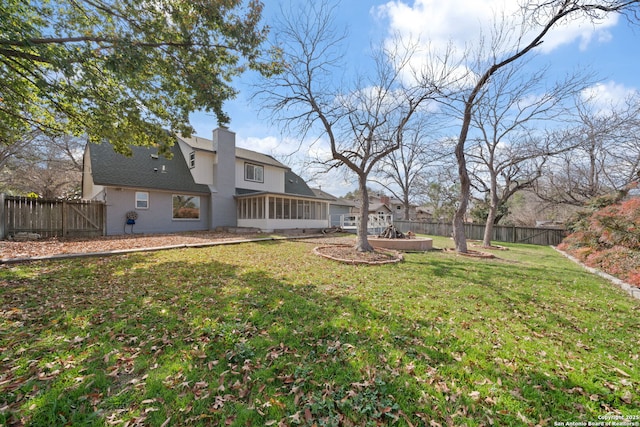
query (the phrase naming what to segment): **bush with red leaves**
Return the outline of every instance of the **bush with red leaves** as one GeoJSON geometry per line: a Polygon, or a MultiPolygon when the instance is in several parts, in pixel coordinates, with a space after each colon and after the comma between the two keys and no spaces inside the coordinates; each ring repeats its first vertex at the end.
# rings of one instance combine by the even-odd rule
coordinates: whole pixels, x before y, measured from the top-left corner
{"type": "Polygon", "coordinates": [[[571,226],[573,232],[559,245],[559,249],[566,251],[588,265],[618,277],[640,288],[640,197],[634,197],[624,200],[620,197],[611,204],[595,209],[590,212],[581,212],[571,226]]]}

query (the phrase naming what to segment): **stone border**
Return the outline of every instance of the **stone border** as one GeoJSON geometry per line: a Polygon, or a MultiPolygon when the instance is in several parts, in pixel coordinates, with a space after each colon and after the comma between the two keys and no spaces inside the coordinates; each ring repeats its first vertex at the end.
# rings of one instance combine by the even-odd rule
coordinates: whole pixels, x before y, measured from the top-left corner
{"type": "Polygon", "coordinates": [[[551,246],[554,250],[563,255],[570,260],[581,266],[589,272],[597,275],[609,281],[620,288],[624,291],[628,293],[632,298],[640,299],[640,288],[631,285],[618,278],[613,276],[594,268],[588,266],[584,264],[576,258],[571,255],[570,254],[560,250],[556,246],[551,246]]]}
{"type": "Polygon", "coordinates": [[[354,265],[358,264],[371,265],[380,265],[398,263],[404,260],[404,256],[400,252],[391,250],[390,252],[394,254],[396,258],[392,259],[383,261],[372,261],[349,259],[345,259],[339,258],[324,254],[321,251],[321,249],[326,248],[337,247],[335,246],[351,247],[348,245],[325,245],[313,248],[313,253],[324,258],[343,263],[354,265]]]}

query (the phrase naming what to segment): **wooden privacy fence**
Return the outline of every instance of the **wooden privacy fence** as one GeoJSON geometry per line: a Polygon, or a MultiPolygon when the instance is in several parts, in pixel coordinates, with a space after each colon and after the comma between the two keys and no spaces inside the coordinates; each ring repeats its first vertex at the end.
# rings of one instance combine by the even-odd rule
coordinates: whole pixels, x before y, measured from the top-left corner
{"type": "MultiPolygon", "coordinates": [[[[495,225],[493,231],[492,240],[500,242],[523,243],[539,245],[551,245],[555,246],[559,244],[567,234],[565,230],[553,228],[503,226],[495,225]]],[[[415,233],[440,236],[453,236],[453,227],[451,223],[435,223],[411,221],[402,221],[394,220],[394,225],[402,231],[405,232],[411,231],[415,233]]],[[[485,224],[477,224],[467,223],[465,226],[465,234],[468,239],[477,240],[482,240],[484,235],[485,224]]]]}
{"type": "Polygon", "coordinates": [[[105,221],[105,203],[93,201],[67,201],[9,196],[0,193],[0,239],[7,239],[19,233],[35,233],[43,237],[91,237],[104,235],[105,221]]]}

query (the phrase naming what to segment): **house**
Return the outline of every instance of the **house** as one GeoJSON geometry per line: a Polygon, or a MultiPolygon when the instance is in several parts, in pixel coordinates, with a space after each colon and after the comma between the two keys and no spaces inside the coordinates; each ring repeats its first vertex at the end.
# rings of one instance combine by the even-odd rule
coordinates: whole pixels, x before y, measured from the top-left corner
{"type": "Polygon", "coordinates": [[[321,229],[329,226],[329,200],[315,195],[302,178],[292,172],[290,168],[268,155],[236,147],[235,134],[227,129],[220,128],[213,131],[213,139],[197,137],[178,137],[171,151],[172,159],[159,156],[156,148],[131,146],[133,154],[130,158],[116,153],[110,144],[90,144],[85,148],[83,175],[83,198],[106,202],[106,235],[129,233],[161,233],[187,231],[213,230],[222,227],[232,228],[241,227],[254,228],[266,231],[293,229],[321,229]]]}
{"type": "Polygon", "coordinates": [[[319,188],[312,188],[312,190],[317,197],[328,200],[330,203],[329,207],[330,225],[332,227],[339,227],[343,226],[345,217],[353,216],[352,213],[356,206],[355,201],[333,196],[319,188]]]}
{"type": "MultiPolygon", "coordinates": [[[[390,204],[390,198],[385,196],[369,196],[369,210],[368,214],[372,215],[387,216],[395,214],[390,204]]],[[[351,210],[351,214],[360,214],[360,202],[356,200],[351,210]]]]}

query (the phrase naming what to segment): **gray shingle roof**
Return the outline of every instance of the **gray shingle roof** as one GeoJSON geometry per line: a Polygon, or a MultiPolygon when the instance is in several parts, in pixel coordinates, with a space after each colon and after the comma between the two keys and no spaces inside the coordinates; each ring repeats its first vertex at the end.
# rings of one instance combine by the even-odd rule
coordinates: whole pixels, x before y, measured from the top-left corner
{"type": "MultiPolygon", "coordinates": [[[[281,195],[299,196],[308,198],[328,200],[322,197],[318,197],[302,178],[289,170],[287,170],[284,175],[285,183],[285,192],[281,195]]],[[[264,194],[281,194],[268,191],[264,191],[240,188],[236,188],[236,196],[242,196],[264,194]]]]}
{"type": "Polygon", "coordinates": [[[316,196],[316,197],[321,198],[326,200],[337,201],[337,197],[334,196],[324,191],[319,188],[312,188],[311,190],[313,191],[316,196]]]}
{"type": "Polygon", "coordinates": [[[311,197],[317,198],[316,194],[311,190],[307,184],[301,177],[294,173],[289,170],[285,172],[285,193],[311,197]]]}
{"type": "Polygon", "coordinates": [[[195,183],[180,149],[175,144],[171,149],[173,156],[171,160],[157,155],[158,149],[150,147],[131,146],[133,156],[127,157],[115,152],[110,144],[105,142],[101,144],[92,144],[88,147],[90,155],[93,180],[96,185],[138,188],[157,190],[175,191],[191,193],[210,193],[208,186],[195,183]]]}

